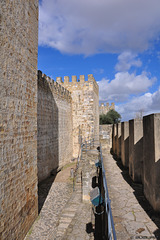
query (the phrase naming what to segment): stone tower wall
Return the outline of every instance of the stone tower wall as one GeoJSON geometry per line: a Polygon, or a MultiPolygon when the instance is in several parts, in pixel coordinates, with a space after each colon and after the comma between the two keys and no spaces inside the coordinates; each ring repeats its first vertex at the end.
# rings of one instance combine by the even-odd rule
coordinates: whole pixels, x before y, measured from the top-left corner
{"type": "Polygon", "coordinates": [[[72,112],[71,93],[56,82],[51,79],[38,71],[38,125],[38,179],[40,181],[44,179],[50,175],[51,171],[58,168],[63,166],[72,159],[73,155],[72,132],[72,112]]]}
{"type": "Polygon", "coordinates": [[[77,77],[76,76],[72,76],[72,82],[69,82],[69,77],[64,77],[64,81],[63,83],[62,78],[57,78],[57,82],[61,84],[65,88],[71,92],[72,100],[72,106],[73,128],[73,155],[74,157],[78,157],[79,153],[79,148],[80,138],[79,136],[83,137],[82,138],[87,140],[94,137],[98,140],[99,140],[99,88],[92,74],[91,74],[89,75],[88,76],[88,81],[85,81],[84,75],[80,75],[80,80],[77,81],[77,77]]]}
{"type": "Polygon", "coordinates": [[[38,214],[37,179],[37,58],[38,36],[38,0],[28,0],[22,1],[16,0],[8,1],[4,0],[0,2],[0,47],[1,51],[0,62],[0,83],[1,89],[0,94],[1,98],[0,103],[0,240],[6,240],[17,239],[22,240],[38,214]]]}
{"type": "Polygon", "coordinates": [[[110,110],[115,110],[115,104],[112,102],[110,107],[109,103],[106,103],[106,106],[104,103],[100,103],[102,104],[99,106],[99,114],[102,115],[100,114],[105,114],[110,110]]]}
{"type": "Polygon", "coordinates": [[[79,135],[86,138],[97,137],[99,124],[98,111],[98,85],[91,74],[87,82],[82,75],[79,82],[73,81],[70,84],[67,77],[68,84],[60,82],[60,85],[39,72],[38,77],[38,89],[37,86],[37,60],[38,38],[38,0],[30,0],[22,1],[14,0],[10,1],[4,0],[0,2],[0,41],[1,53],[0,62],[0,79],[1,89],[0,94],[1,98],[0,103],[0,240],[7,240],[14,239],[22,240],[38,215],[38,202],[37,187],[38,181],[37,172],[40,181],[49,175],[51,170],[62,166],[72,158],[74,149],[74,156],[77,157],[79,150],[79,135]],[[37,158],[38,160],[38,172],[37,169],[37,158]]]}

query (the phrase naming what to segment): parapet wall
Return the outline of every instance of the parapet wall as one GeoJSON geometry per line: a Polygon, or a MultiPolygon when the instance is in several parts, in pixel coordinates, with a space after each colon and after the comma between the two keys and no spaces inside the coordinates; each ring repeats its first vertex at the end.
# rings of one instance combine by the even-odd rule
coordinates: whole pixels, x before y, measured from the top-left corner
{"type": "Polygon", "coordinates": [[[38,0],[34,0],[18,1],[20,0],[8,1],[4,0],[0,2],[0,26],[1,24],[0,43],[1,54],[0,61],[1,70],[0,84],[1,88],[0,93],[0,165],[0,240],[11,240],[15,239],[22,240],[38,215],[37,176],[37,59],[38,37],[38,0]]]}
{"type": "Polygon", "coordinates": [[[110,107],[109,103],[106,103],[106,106],[104,103],[100,103],[102,104],[99,106],[99,114],[102,115],[100,114],[105,114],[110,110],[115,110],[115,104],[116,103],[112,102],[110,107]]]}
{"type": "Polygon", "coordinates": [[[50,175],[51,171],[58,168],[63,166],[72,159],[73,155],[72,134],[72,104],[71,93],[59,84],[44,74],[40,71],[38,71],[38,106],[37,110],[38,126],[38,136],[37,140],[38,158],[38,177],[39,181],[43,180],[50,175]]]}
{"type": "Polygon", "coordinates": [[[113,125],[111,124],[108,124],[104,125],[100,125],[99,128],[100,142],[102,146],[103,150],[104,148],[106,152],[107,150],[107,153],[110,153],[110,149],[112,148],[112,135],[113,125]]]}
{"type": "Polygon", "coordinates": [[[83,139],[89,139],[94,137],[94,138],[98,140],[99,138],[99,88],[92,74],[91,74],[87,76],[89,77],[88,78],[86,82],[85,79],[84,75],[80,75],[80,80],[77,81],[77,77],[76,76],[72,76],[72,82],[69,82],[69,77],[64,77],[64,83],[60,77],[56,78],[56,81],[63,86],[68,90],[71,92],[72,100],[72,106],[73,128],[73,155],[74,157],[78,157],[79,153],[79,147],[80,142],[79,141],[81,136],[83,139]]]}
{"type": "Polygon", "coordinates": [[[160,184],[160,177],[159,179],[160,171],[160,113],[156,113],[158,114],[153,114],[143,117],[143,119],[133,119],[128,122],[124,122],[120,123],[121,125],[121,131],[119,131],[119,124],[113,124],[112,144],[112,148],[113,154],[119,158],[119,155],[117,155],[117,141],[121,136],[121,160],[123,165],[128,168],[130,176],[134,182],[138,182],[143,184],[144,194],[150,203],[154,210],[160,212],[160,190],[159,192],[160,184]]]}
{"type": "Polygon", "coordinates": [[[52,91],[54,93],[61,98],[66,99],[67,102],[71,102],[71,93],[65,88],[61,85],[59,81],[55,81],[48,76],[43,73],[39,70],[38,73],[38,80],[43,80],[46,84],[50,86],[50,88],[52,91]]]}
{"type": "Polygon", "coordinates": [[[64,76],[64,80],[63,82],[62,77],[58,77],[56,78],[56,82],[60,84],[70,91],[71,92],[73,92],[75,90],[84,88],[84,86],[88,87],[89,86],[94,86],[94,90],[98,95],[99,89],[99,87],[93,76],[93,74],[89,74],[87,80],[85,80],[85,76],[84,75],[80,75],[79,80],[74,74],[71,79],[67,76],[64,76]]]}

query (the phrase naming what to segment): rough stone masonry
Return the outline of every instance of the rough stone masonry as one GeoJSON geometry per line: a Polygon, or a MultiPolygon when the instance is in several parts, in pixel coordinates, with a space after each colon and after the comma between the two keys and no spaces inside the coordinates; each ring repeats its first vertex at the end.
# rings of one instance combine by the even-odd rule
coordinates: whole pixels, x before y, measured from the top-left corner
{"type": "Polygon", "coordinates": [[[34,221],[38,214],[37,178],[37,58],[38,36],[38,0],[30,0],[22,1],[16,0],[10,1],[4,0],[0,2],[0,46],[1,53],[0,62],[0,84],[1,88],[0,93],[1,96],[0,101],[0,240],[23,239],[26,233],[34,221]]]}
{"type": "Polygon", "coordinates": [[[39,72],[37,81],[37,59],[38,37],[38,0],[28,0],[24,1],[14,0],[10,1],[6,0],[0,2],[0,26],[1,24],[0,37],[1,56],[0,60],[1,72],[0,82],[1,86],[0,113],[0,240],[19,240],[23,239],[38,215],[38,203],[37,188],[38,182],[50,175],[51,171],[63,166],[73,158],[79,157],[80,138],[87,139],[93,137],[98,140],[99,136],[99,89],[93,75],[89,75],[86,82],[82,74],[79,82],[74,75],[71,83],[66,76],[63,83],[61,78],[57,78],[56,82],[39,72]]]}
{"type": "Polygon", "coordinates": [[[38,180],[41,181],[50,175],[51,171],[60,168],[73,158],[73,150],[72,119],[72,100],[70,92],[64,89],[56,82],[46,76],[39,71],[38,74],[38,109],[37,114],[38,132],[37,143],[38,165],[38,180]]]}
{"type": "Polygon", "coordinates": [[[72,100],[72,107],[73,129],[73,155],[74,157],[78,157],[79,153],[79,143],[80,137],[84,138],[83,139],[83,140],[87,140],[93,138],[94,138],[99,141],[99,87],[92,74],[89,74],[86,82],[85,79],[84,75],[80,75],[80,78],[77,82],[77,78],[76,76],[72,76],[72,80],[73,81],[69,82],[69,77],[64,77],[64,81],[63,83],[61,77],[56,80],[65,88],[69,91],[71,92],[72,100]]]}

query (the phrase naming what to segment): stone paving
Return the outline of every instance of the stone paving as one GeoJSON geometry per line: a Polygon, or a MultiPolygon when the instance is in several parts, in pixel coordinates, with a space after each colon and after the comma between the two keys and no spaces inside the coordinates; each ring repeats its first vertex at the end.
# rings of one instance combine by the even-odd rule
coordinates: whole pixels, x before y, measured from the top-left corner
{"type": "MultiPolygon", "coordinates": [[[[92,162],[97,156],[96,151],[92,149],[85,154],[78,172],[75,187],[73,192],[73,183],[70,178],[70,170],[72,166],[68,167],[57,174],[56,178],[50,178],[48,182],[47,181],[42,184],[40,190],[40,208],[42,208],[38,218],[24,240],[101,240],[100,234],[101,222],[98,223],[92,211],[92,207],[90,202],[82,203],[82,192],[83,188],[81,185],[81,168],[87,161],[92,162]],[[47,197],[44,203],[44,199],[47,195],[47,197]]],[[[116,161],[108,152],[105,148],[103,154],[104,165],[106,170],[106,175],[110,199],[111,199],[111,205],[115,226],[117,238],[118,240],[141,239],[160,239],[160,216],[154,212],[144,196],[143,193],[142,185],[133,183],[129,176],[127,169],[124,169],[120,161],[116,161]]]]}
{"type": "Polygon", "coordinates": [[[159,219],[160,219],[158,214],[154,213],[150,205],[144,197],[143,192],[142,185],[133,183],[128,174],[128,170],[123,168],[121,162],[114,160],[112,156],[103,150],[103,157],[109,193],[111,201],[111,205],[115,226],[117,237],[118,240],[141,239],[160,239],[159,231],[160,223],[159,219]]]}
{"type": "Polygon", "coordinates": [[[93,232],[87,232],[87,225],[91,223],[92,219],[91,218],[91,211],[92,213],[91,204],[89,203],[82,203],[81,198],[81,190],[79,190],[76,194],[76,195],[72,200],[69,205],[69,213],[71,210],[71,212],[75,210],[73,209],[76,209],[75,214],[70,223],[67,227],[65,234],[65,236],[63,236],[62,240],[90,240],[94,239],[94,235],[93,232]]]}
{"type": "MultiPolygon", "coordinates": [[[[82,203],[81,183],[76,183],[74,191],[73,190],[73,183],[70,178],[70,172],[71,166],[64,171],[59,172],[51,186],[47,197],[42,208],[42,202],[44,201],[42,192],[44,191],[44,195],[46,195],[45,191],[48,187],[47,185],[47,181],[42,184],[41,189],[40,206],[42,209],[39,216],[26,236],[25,240],[87,240],[91,240],[95,238],[93,232],[87,232],[87,225],[91,223],[91,218],[92,214],[91,203],[82,203]],[[69,174],[64,174],[66,170],[69,174]]],[[[51,185],[51,179],[50,182],[51,185]]]]}
{"type": "Polygon", "coordinates": [[[50,190],[45,202],[39,215],[33,226],[25,239],[28,240],[46,240],[50,238],[48,238],[52,233],[52,238],[50,239],[54,239],[54,235],[56,238],[56,230],[58,225],[59,215],[60,215],[63,208],[64,208],[68,201],[72,193],[71,185],[70,187],[68,183],[66,183],[54,182],[50,190]]]}

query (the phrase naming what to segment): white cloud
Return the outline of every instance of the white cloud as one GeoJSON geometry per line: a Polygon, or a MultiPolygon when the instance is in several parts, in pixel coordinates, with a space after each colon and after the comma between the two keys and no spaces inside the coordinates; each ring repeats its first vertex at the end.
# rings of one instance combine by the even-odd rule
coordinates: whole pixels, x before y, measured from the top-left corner
{"type": "Polygon", "coordinates": [[[159,111],[160,109],[160,86],[158,90],[159,91],[154,92],[152,95],[152,103],[151,108],[155,111],[159,111]]]}
{"type": "Polygon", "coordinates": [[[146,93],[143,95],[139,97],[134,97],[129,101],[126,103],[116,106],[116,110],[121,114],[122,118],[123,121],[135,118],[136,114],[140,112],[142,112],[144,116],[145,115],[152,114],[150,113],[160,112],[160,87],[157,92],[151,93],[146,93]]]}
{"type": "Polygon", "coordinates": [[[126,51],[122,53],[118,56],[118,61],[120,61],[116,64],[115,69],[118,71],[125,71],[129,70],[132,66],[136,67],[140,67],[142,64],[141,60],[139,59],[137,59],[137,55],[130,52],[130,51],[126,51]]]}
{"type": "Polygon", "coordinates": [[[131,50],[134,52],[142,51],[148,48],[151,40],[156,39],[160,31],[160,0],[154,0],[110,0],[83,0],[79,1],[71,0],[43,0],[40,5],[39,26],[39,45],[46,45],[57,49],[64,53],[77,54],[83,54],[88,55],[102,52],[117,53],[124,51],[131,50]]]}
{"type": "Polygon", "coordinates": [[[100,101],[110,101],[119,102],[126,101],[129,97],[129,96],[134,94],[135,95],[143,93],[147,91],[152,85],[156,80],[156,78],[150,78],[148,77],[146,72],[142,72],[140,75],[136,75],[133,73],[131,74],[127,72],[120,72],[116,74],[114,79],[110,81],[109,80],[104,78],[100,81],[98,82],[99,86],[99,95],[100,101]]]}

